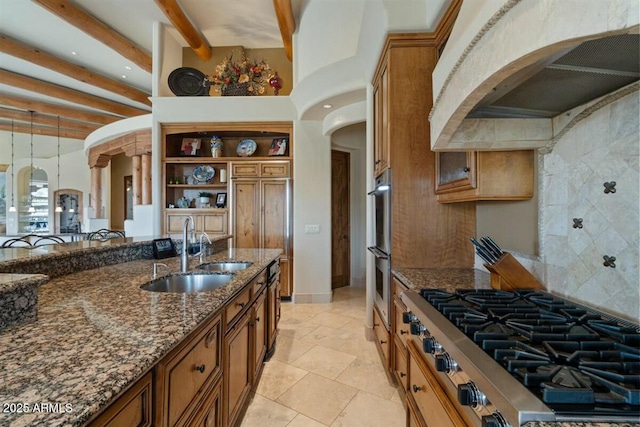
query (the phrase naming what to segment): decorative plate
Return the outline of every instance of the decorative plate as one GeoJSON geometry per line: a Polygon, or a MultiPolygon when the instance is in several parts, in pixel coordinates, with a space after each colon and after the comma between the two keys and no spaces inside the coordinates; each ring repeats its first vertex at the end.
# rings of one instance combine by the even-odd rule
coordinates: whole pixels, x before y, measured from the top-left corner
{"type": "Polygon", "coordinates": [[[182,67],[176,69],[171,72],[168,78],[168,84],[171,91],[178,96],[207,96],[209,92],[209,88],[204,85],[205,74],[196,69],[188,67],[182,67]]]}
{"type": "Polygon", "coordinates": [[[215,169],[208,165],[200,165],[195,167],[193,172],[193,176],[197,184],[201,184],[206,183],[213,179],[215,175],[215,169]]]}
{"type": "Polygon", "coordinates": [[[249,139],[245,139],[240,142],[237,147],[236,151],[239,157],[248,157],[252,155],[256,151],[257,147],[257,143],[253,140],[249,139]]]}

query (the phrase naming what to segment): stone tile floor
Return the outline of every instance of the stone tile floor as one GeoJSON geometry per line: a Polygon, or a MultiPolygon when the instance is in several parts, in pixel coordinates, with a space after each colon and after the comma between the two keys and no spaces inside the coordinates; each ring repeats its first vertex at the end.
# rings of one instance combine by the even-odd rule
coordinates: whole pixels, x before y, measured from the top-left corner
{"type": "Polygon", "coordinates": [[[334,291],[333,302],[329,304],[302,304],[282,303],[280,328],[275,354],[265,365],[262,376],[241,423],[242,427],[314,427],[318,426],[365,427],[392,427],[405,425],[405,411],[395,388],[389,384],[374,343],[365,339],[365,288],[344,287],[334,291]]]}

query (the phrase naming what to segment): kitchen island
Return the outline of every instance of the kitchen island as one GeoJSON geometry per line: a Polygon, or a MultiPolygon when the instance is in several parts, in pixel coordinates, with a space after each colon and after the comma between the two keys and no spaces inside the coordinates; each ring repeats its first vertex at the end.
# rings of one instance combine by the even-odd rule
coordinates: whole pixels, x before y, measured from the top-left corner
{"type": "MultiPolygon", "coordinates": [[[[280,256],[281,251],[273,249],[229,249],[209,255],[204,262],[227,260],[254,262],[249,268],[238,272],[229,283],[211,292],[187,294],[150,292],[139,288],[151,280],[154,259],[142,259],[81,271],[52,278],[38,289],[38,321],[8,327],[0,332],[0,425],[25,426],[41,425],[54,426],[62,425],[79,426],[93,418],[153,367],[202,323],[214,316],[259,273],[280,256]]],[[[160,267],[160,275],[180,272],[180,257],[161,260],[168,268],[160,267]]],[[[199,261],[193,258],[191,262],[192,269],[199,261]]],[[[78,242],[82,247],[89,242],[78,242]]]]}

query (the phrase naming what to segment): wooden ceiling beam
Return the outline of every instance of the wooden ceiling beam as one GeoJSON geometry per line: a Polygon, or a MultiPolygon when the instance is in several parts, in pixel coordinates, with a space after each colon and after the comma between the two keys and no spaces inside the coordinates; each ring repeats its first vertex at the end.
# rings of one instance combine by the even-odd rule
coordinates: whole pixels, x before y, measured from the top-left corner
{"type": "Polygon", "coordinates": [[[191,23],[176,0],[154,0],[157,5],[164,14],[176,28],[199,58],[207,62],[212,56],[210,45],[207,40],[204,39],[201,34],[191,23]]]}
{"type": "Polygon", "coordinates": [[[127,117],[142,115],[150,112],[82,92],[16,73],[0,69],[0,83],[10,86],[42,94],[70,102],[87,106],[96,109],[127,117]]]}
{"type": "Polygon", "coordinates": [[[131,61],[142,69],[150,73],[152,72],[152,60],[151,55],[144,51],[138,46],[104,23],[67,0],[31,0],[38,4],[68,23],[74,26],[112,49],[131,61]]]}
{"type": "Polygon", "coordinates": [[[150,106],[149,94],[120,82],[99,74],[93,72],[85,68],[66,61],[32,46],[27,45],[6,35],[0,34],[0,51],[12,56],[32,63],[67,76],[87,84],[118,94],[135,101],[150,106]]]}
{"type": "MultiPolygon", "coordinates": [[[[86,132],[66,129],[60,129],[60,138],[67,138],[83,140],[87,137],[90,132],[86,132]]],[[[58,133],[57,128],[38,126],[33,125],[33,134],[36,135],[50,136],[57,137],[58,133]]],[[[27,124],[13,123],[13,132],[15,133],[32,134],[31,125],[27,124]]],[[[12,131],[12,126],[11,122],[4,121],[0,121],[0,131],[12,131]]]]}
{"type": "Polygon", "coordinates": [[[30,98],[21,97],[0,92],[0,105],[2,105],[29,111],[34,111],[38,113],[53,115],[73,120],[84,122],[95,123],[101,125],[105,125],[122,119],[118,117],[106,114],[50,103],[30,98]]]}
{"type": "Polygon", "coordinates": [[[293,57],[292,42],[292,37],[296,27],[291,1],[292,0],[273,0],[274,7],[284,46],[286,55],[291,62],[293,57]]]}
{"type": "MultiPolygon", "coordinates": [[[[91,132],[97,129],[100,125],[80,122],[60,117],[60,128],[87,132],[91,132]]],[[[0,118],[8,119],[21,122],[29,123],[31,119],[31,114],[27,111],[23,111],[5,108],[0,107],[0,118]]],[[[35,124],[49,126],[58,128],[58,116],[46,115],[38,113],[33,113],[33,123],[35,124]]]]}

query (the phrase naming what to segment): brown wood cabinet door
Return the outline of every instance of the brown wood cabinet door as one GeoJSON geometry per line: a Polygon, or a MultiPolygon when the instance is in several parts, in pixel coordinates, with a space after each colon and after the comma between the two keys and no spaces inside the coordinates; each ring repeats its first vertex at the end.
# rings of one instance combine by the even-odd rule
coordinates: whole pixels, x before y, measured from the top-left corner
{"type": "Polygon", "coordinates": [[[88,425],[91,427],[143,427],[152,425],[152,415],[151,411],[152,405],[152,374],[148,373],[112,404],[99,416],[95,420],[88,425]]]}
{"type": "Polygon", "coordinates": [[[259,216],[260,212],[259,207],[259,190],[260,192],[259,180],[244,179],[242,180],[233,180],[232,185],[233,208],[234,216],[232,233],[235,247],[240,248],[259,248],[259,216]]]}
{"type": "Polygon", "coordinates": [[[211,213],[202,215],[203,231],[212,235],[219,234],[227,234],[227,212],[221,212],[219,213],[211,213]]]}
{"type": "Polygon", "coordinates": [[[287,207],[286,202],[287,180],[260,180],[262,208],[261,223],[261,235],[262,243],[261,247],[266,248],[275,248],[285,250],[286,226],[286,221],[287,207]]]}
{"type": "Polygon", "coordinates": [[[268,287],[267,294],[267,308],[268,314],[267,337],[267,351],[270,352],[274,344],[277,333],[277,323],[279,319],[279,278],[276,278],[274,282],[268,287]]]}
{"type": "Polygon", "coordinates": [[[204,403],[195,415],[193,419],[189,424],[189,426],[198,427],[222,427],[222,381],[218,381],[216,384],[208,393],[204,403]]]}
{"type": "Polygon", "coordinates": [[[254,349],[253,354],[254,358],[253,373],[253,383],[255,384],[262,370],[262,366],[266,354],[267,346],[267,326],[268,320],[267,316],[266,291],[263,291],[254,304],[254,317],[252,322],[254,334],[254,349]]]}
{"type": "Polygon", "coordinates": [[[226,360],[224,374],[226,407],[225,412],[226,425],[230,426],[235,424],[238,415],[250,390],[251,384],[251,366],[253,361],[250,356],[251,340],[251,330],[250,323],[251,315],[249,311],[241,318],[233,329],[227,334],[225,347],[226,351],[225,360],[226,360]]]}

